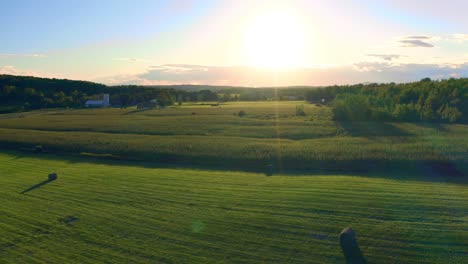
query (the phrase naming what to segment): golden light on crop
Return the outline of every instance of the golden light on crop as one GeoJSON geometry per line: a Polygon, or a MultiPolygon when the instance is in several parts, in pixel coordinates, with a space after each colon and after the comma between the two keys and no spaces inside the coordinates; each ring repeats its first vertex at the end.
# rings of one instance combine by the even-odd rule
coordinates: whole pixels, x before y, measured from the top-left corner
{"type": "Polygon", "coordinates": [[[243,50],[246,62],[251,66],[262,68],[284,69],[300,67],[304,65],[305,50],[306,46],[305,41],[305,28],[299,17],[288,9],[279,9],[265,12],[254,17],[251,22],[247,24],[245,34],[243,50]]]}

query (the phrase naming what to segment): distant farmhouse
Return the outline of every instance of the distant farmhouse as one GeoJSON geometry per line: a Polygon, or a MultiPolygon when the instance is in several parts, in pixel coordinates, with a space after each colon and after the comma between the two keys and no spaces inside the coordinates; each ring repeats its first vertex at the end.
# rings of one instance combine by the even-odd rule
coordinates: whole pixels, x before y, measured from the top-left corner
{"type": "Polygon", "coordinates": [[[85,102],[85,106],[88,107],[109,107],[110,105],[110,98],[109,94],[103,94],[102,96],[102,100],[88,100],[85,102]]]}

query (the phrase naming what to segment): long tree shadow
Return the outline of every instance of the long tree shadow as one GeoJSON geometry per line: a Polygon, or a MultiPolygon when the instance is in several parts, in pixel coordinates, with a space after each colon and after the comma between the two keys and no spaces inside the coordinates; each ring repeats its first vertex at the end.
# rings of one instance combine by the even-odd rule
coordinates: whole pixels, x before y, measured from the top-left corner
{"type": "Polygon", "coordinates": [[[433,129],[440,132],[447,132],[449,131],[446,124],[436,123],[427,123],[419,122],[414,124],[422,128],[428,128],[433,129]]]}
{"type": "MultiPolygon", "coordinates": [[[[358,175],[366,177],[392,179],[398,179],[437,182],[449,182],[459,184],[468,184],[468,164],[465,160],[453,161],[407,160],[310,160],[306,162],[293,160],[282,160],[281,164],[277,164],[273,161],[228,160],[204,157],[172,157],[171,159],[160,157],[156,160],[147,160],[129,159],[125,157],[111,158],[107,156],[85,156],[66,152],[59,154],[55,153],[40,153],[40,158],[46,160],[63,161],[73,164],[87,163],[96,164],[103,164],[113,166],[128,166],[155,169],[180,169],[220,171],[233,171],[272,174],[270,176],[291,176],[295,177],[321,175],[348,175],[353,176],[358,175]]],[[[39,157],[39,154],[14,151],[6,151],[14,155],[22,155],[26,157],[39,157]]],[[[23,193],[33,190],[51,182],[49,179],[26,189],[23,193]]]]}
{"type": "Polygon", "coordinates": [[[389,137],[393,136],[398,137],[412,136],[409,132],[401,129],[390,123],[382,122],[347,122],[338,121],[336,124],[339,134],[352,136],[355,137],[368,137],[368,138],[385,136],[389,137]]]}
{"type": "Polygon", "coordinates": [[[21,192],[21,194],[24,194],[31,191],[41,187],[41,186],[45,185],[54,181],[54,180],[49,179],[34,185],[28,188],[21,192]]]}

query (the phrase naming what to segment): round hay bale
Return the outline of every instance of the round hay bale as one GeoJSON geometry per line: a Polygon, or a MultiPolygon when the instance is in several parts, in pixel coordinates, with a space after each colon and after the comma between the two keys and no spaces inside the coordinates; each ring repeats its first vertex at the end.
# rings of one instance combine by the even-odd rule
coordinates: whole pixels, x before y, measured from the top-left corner
{"type": "Polygon", "coordinates": [[[340,240],[343,239],[355,239],[356,235],[355,231],[350,227],[346,227],[348,228],[343,229],[340,234],[340,240]]]}
{"type": "Polygon", "coordinates": [[[367,262],[364,257],[362,253],[356,240],[356,234],[354,230],[350,227],[343,229],[339,236],[340,241],[340,245],[347,263],[360,264],[366,264],[367,262]]]}
{"type": "Polygon", "coordinates": [[[48,180],[51,181],[56,180],[58,177],[57,173],[52,173],[48,175],[48,180]]]}
{"type": "Polygon", "coordinates": [[[44,150],[42,145],[37,145],[34,147],[34,151],[37,153],[42,153],[44,150]]]}
{"type": "Polygon", "coordinates": [[[270,164],[266,166],[265,174],[268,176],[273,176],[274,170],[274,168],[272,164],[270,164]]]}

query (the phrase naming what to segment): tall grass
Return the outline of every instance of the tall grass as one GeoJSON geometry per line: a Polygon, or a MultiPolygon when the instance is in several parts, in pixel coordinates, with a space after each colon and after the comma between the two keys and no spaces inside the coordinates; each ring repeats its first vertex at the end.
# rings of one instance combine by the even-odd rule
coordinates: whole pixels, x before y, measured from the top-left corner
{"type": "Polygon", "coordinates": [[[276,167],[286,169],[302,169],[331,168],[347,169],[386,166],[399,166],[403,168],[413,162],[447,161],[462,164],[468,160],[468,125],[449,125],[359,122],[351,123],[334,123],[329,115],[328,119],[315,117],[327,108],[308,105],[304,107],[307,117],[295,117],[295,106],[300,103],[283,102],[278,105],[284,117],[278,117],[276,102],[256,104],[252,103],[234,103],[215,107],[200,105],[147,111],[130,114],[132,110],[116,109],[66,111],[59,114],[55,113],[0,120],[0,144],[4,147],[15,148],[42,145],[48,152],[77,153],[86,152],[90,153],[112,155],[127,159],[247,168],[260,168],[273,163],[276,167]],[[239,109],[245,109],[248,115],[241,118],[230,113],[239,109]],[[206,110],[196,115],[190,114],[200,109],[206,110]]]}

